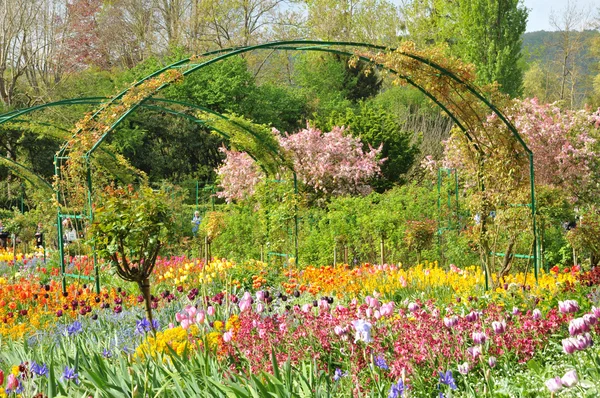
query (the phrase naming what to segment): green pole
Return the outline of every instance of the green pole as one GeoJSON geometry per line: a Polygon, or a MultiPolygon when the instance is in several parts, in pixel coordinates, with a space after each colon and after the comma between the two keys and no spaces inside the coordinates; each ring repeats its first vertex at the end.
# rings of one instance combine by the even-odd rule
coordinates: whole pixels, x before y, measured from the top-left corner
{"type": "Polygon", "coordinates": [[[66,274],[64,255],[64,244],[63,240],[62,221],[62,217],[60,213],[60,208],[57,213],[57,227],[58,241],[59,251],[60,263],[61,275],[62,281],[61,279],[62,289],[63,293],[66,293],[66,281],[65,272],[66,274]]]}
{"type": "MultiPolygon", "coordinates": [[[[86,163],[87,169],[87,179],[88,209],[88,217],[90,224],[93,222],[93,191],[92,178],[91,173],[90,160],[89,156],[85,156],[86,163]]],[[[92,245],[93,258],[95,281],[95,289],[97,294],[100,294],[100,285],[99,268],[97,259],[96,252],[92,245]]]]}
{"type": "Polygon", "coordinates": [[[530,176],[531,198],[532,224],[534,239],[534,245],[533,258],[534,264],[534,272],[536,283],[538,282],[539,266],[539,243],[537,227],[536,220],[536,205],[535,192],[534,171],[533,154],[530,150],[529,154],[530,176]]]}
{"type": "Polygon", "coordinates": [[[21,188],[20,203],[20,209],[22,214],[24,214],[24,186],[25,185],[21,184],[21,188]]]}
{"type": "Polygon", "coordinates": [[[458,174],[458,170],[454,168],[455,178],[455,191],[456,207],[456,211],[457,229],[459,232],[460,228],[460,216],[459,197],[459,193],[458,174]]]}
{"type": "Polygon", "coordinates": [[[198,200],[199,188],[199,182],[197,179],[196,184],[196,197],[195,199],[196,209],[194,210],[198,211],[199,199],[198,200]]]}
{"type": "MultiPolygon", "coordinates": [[[[451,214],[451,210],[452,206],[451,205],[452,195],[448,189],[447,194],[447,199],[448,211],[447,228],[450,229],[452,225],[451,214]]],[[[451,172],[452,173],[451,169],[447,169],[447,174],[448,180],[451,176],[451,172]]]]}
{"type": "Polygon", "coordinates": [[[211,208],[214,213],[215,210],[215,189],[214,185],[211,185],[210,194],[211,192],[211,208]]]}
{"type": "Polygon", "coordinates": [[[295,262],[296,266],[299,264],[298,259],[299,252],[298,235],[299,230],[298,213],[298,209],[297,200],[298,192],[297,175],[295,171],[293,172],[294,186],[295,201],[294,212],[294,234],[295,256],[295,262]]]}
{"type": "Polygon", "coordinates": [[[437,205],[438,209],[437,220],[437,226],[438,244],[438,248],[440,257],[440,259],[442,255],[441,240],[441,177],[441,168],[438,168],[437,189],[438,196],[437,205]]]}

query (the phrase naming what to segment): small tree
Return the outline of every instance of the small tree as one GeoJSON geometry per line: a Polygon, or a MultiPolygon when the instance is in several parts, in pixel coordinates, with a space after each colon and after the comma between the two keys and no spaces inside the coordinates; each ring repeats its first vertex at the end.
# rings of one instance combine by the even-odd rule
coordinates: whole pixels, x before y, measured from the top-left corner
{"type": "Polygon", "coordinates": [[[102,206],[96,209],[95,217],[92,229],[92,242],[99,257],[110,263],[115,270],[118,276],[124,280],[137,283],[145,300],[147,316],[153,326],[150,298],[150,276],[153,270],[159,252],[169,233],[168,226],[173,225],[172,215],[166,195],[162,192],[156,192],[147,186],[135,191],[131,185],[126,189],[109,187],[105,190],[102,200],[102,206]]]}

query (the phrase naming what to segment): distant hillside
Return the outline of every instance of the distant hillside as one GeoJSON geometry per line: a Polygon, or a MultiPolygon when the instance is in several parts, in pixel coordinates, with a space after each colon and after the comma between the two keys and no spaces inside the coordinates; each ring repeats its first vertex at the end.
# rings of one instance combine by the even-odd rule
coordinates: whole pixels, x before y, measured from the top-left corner
{"type": "MultiPolygon", "coordinates": [[[[563,44],[562,43],[564,39],[561,32],[538,31],[525,33],[523,37],[523,48],[524,60],[528,66],[536,62],[541,68],[550,70],[554,73],[558,75],[562,74],[563,44]]],[[[600,32],[596,30],[589,30],[580,33],[578,40],[578,50],[575,56],[576,67],[578,76],[576,80],[577,91],[583,94],[582,98],[586,97],[591,91],[593,77],[599,73],[600,60],[598,54],[600,51],[600,32]],[[596,54],[593,53],[594,41],[596,48],[596,54]]]]}

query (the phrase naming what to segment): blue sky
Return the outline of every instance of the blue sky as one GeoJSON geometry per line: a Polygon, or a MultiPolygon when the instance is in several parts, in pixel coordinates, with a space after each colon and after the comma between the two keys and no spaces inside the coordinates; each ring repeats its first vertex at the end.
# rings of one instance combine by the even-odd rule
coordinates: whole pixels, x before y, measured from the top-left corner
{"type": "MultiPolygon", "coordinates": [[[[549,31],[554,29],[550,25],[549,20],[552,10],[559,15],[560,11],[564,9],[567,3],[567,0],[524,0],[525,6],[530,9],[529,18],[527,28],[527,32],[543,30],[549,31]]],[[[579,9],[580,8],[592,9],[592,15],[598,15],[598,11],[600,7],[600,0],[578,0],[576,3],[579,9]]]]}

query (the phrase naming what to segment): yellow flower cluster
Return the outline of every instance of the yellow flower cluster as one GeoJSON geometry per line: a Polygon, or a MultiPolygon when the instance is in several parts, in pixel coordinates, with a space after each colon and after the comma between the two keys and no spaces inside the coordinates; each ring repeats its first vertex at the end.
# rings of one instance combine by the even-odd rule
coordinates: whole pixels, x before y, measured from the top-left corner
{"type": "Polygon", "coordinates": [[[157,267],[155,273],[159,282],[167,282],[175,285],[182,284],[186,282],[191,284],[204,283],[209,283],[218,278],[224,278],[227,270],[231,269],[234,265],[232,262],[224,260],[214,260],[203,267],[201,262],[195,261],[187,261],[176,266],[170,265],[163,267],[157,267]]]}
{"type": "MultiPolygon", "coordinates": [[[[365,265],[351,270],[346,266],[317,268],[311,267],[304,272],[300,278],[301,282],[308,286],[308,292],[315,294],[334,294],[344,292],[353,296],[357,294],[368,295],[375,291],[381,293],[385,297],[392,298],[395,294],[410,290],[424,293],[428,297],[438,297],[442,294],[458,297],[478,296],[484,294],[485,276],[481,267],[471,266],[461,269],[452,266],[449,271],[442,268],[434,261],[407,268],[399,266],[377,266],[365,265]]],[[[559,292],[566,282],[574,283],[576,279],[574,275],[570,273],[559,274],[540,272],[537,285],[534,276],[531,272],[529,274],[519,273],[506,276],[501,283],[497,281],[496,275],[493,276],[494,284],[497,288],[491,292],[492,298],[500,298],[517,290],[520,291],[522,286],[528,285],[530,294],[541,298],[550,297],[559,292]],[[504,289],[505,284],[516,289],[504,289]]]]}
{"type": "Polygon", "coordinates": [[[225,330],[228,331],[237,331],[239,328],[240,324],[238,315],[234,314],[227,320],[227,321],[225,325],[225,330]]]}
{"type": "Polygon", "coordinates": [[[161,332],[157,332],[155,337],[151,334],[149,334],[144,342],[137,347],[134,357],[141,359],[143,359],[149,356],[155,357],[159,354],[170,356],[174,352],[181,357],[185,350],[193,348],[193,346],[190,342],[188,335],[194,335],[198,333],[198,328],[194,325],[187,330],[186,330],[179,326],[171,329],[167,329],[161,332]]]}

